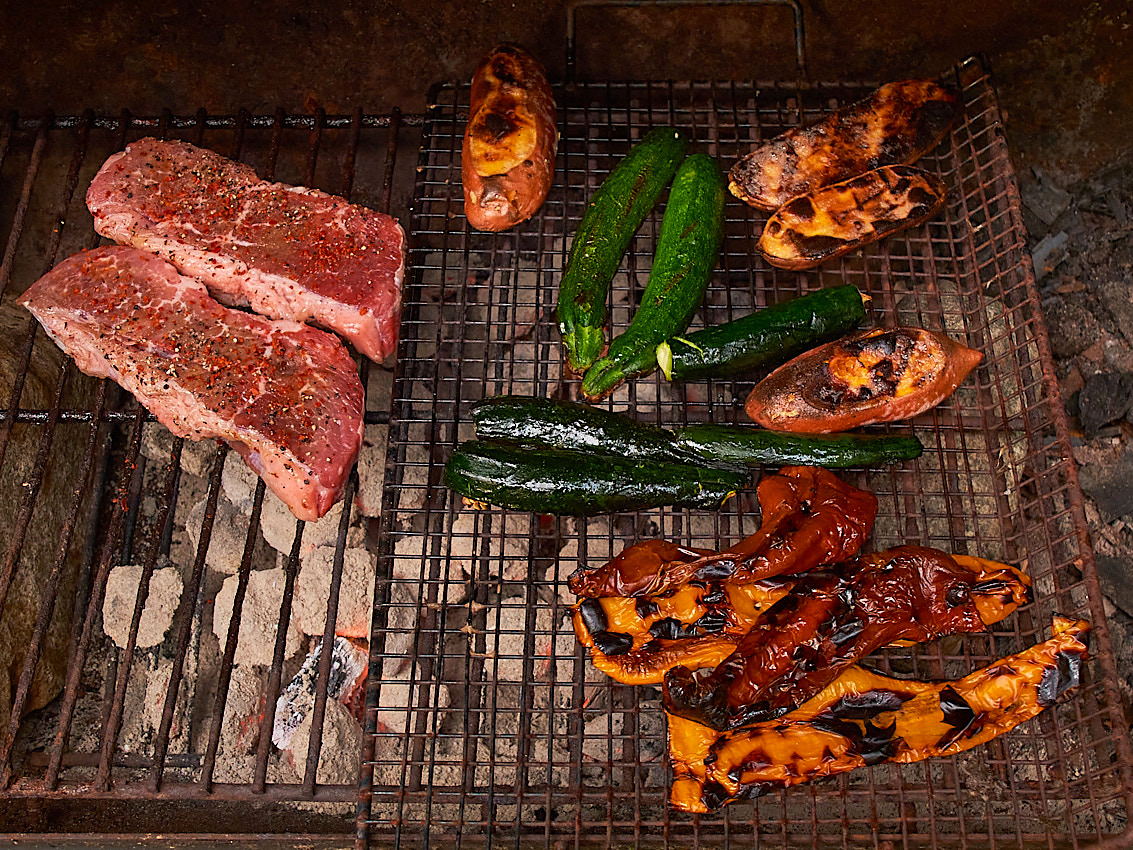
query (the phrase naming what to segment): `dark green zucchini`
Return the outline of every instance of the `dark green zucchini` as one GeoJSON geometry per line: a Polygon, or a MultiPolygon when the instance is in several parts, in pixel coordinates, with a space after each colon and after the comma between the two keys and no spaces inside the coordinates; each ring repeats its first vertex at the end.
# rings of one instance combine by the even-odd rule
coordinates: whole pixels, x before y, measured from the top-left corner
{"type": "Polygon", "coordinates": [[[483,400],[472,407],[471,414],[478,439],[618,455],[628,458],[665,460],[676,462],[703,463],[698,454],[678,447],[671,431],[610,411],[577,402],[528,396],[500,396],[483,400]]]}
{"type": "Polygon", "coordinates": [[[654,460],[646,460],[542,447],[524,448],[507,444],[473,441],[458,446],[445,466],[444,484],[470,501],[522,510],[559,515],[582,516],[666,506],[717,509],[750,479],[748,473],[654,460]]]}
{"type": "Polygon", "coordinates": [[[688,142],[682,133],[672,128],[658,128],[647,134],[615,167],[594,193],[576,231],[560,284],[557,317],[570,368],[580,374],[597,360],[604,346],[608,295],[611,282],[636,231],[672,178],[686,153],[688,142]]]}
{"type": "Polygon", "coordinates": [[[747,427],[710,424],[698,424],[679,429],[675,432],[676,444],[710,461],[751,465],[809,465],[830,468],[862,468],[886,466],[918,457],[923,453],[923,445],[916,437],[866,434],[800,435],[747,427]]]}
{"type": "Polygon", "coordinates": [[[656,347],[657,362],[668,380],[678,381],[709,377],[725,377],[779,365],[797,355],[848,333],[865,319],[863,297],[853,285],[843,285],[822,290],[768,307],[726,324],[706,328],[682,337],[674,337],[656,347]]]}
{"type": "Polygon", "coordinates": [[[677,172],[668,198],[656,251],[645,291],[628,328],[612,340],[607,354],[587,371],[581,387],[582,395],[590,400],[602,399],[626,379],[657,369],[656,347],[671,337],[684,332],[701,303],[717,261],[723,233],[725,182],[715,161],[705,154],[694,154],[683,162],[677,172]]]}

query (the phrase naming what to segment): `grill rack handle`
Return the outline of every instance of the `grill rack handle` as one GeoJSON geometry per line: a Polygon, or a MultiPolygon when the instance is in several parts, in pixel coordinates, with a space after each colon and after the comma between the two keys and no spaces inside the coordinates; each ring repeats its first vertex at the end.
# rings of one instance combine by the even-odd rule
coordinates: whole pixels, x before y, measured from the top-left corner
{"type": "Polygon", "coordinates": [[[575,19],[577,10],[584,8],[602,7],[631,8],[647,7],[714,6],[730,6],[759,7],[778,6],[791,8],[794,20],[794,35],[797,71],[800,80],[807,79],[803,9],[800,0],[573,0],[567,5],[566,38],[566,78],[569,83],[575,81],[576,62],[575,19]]]}

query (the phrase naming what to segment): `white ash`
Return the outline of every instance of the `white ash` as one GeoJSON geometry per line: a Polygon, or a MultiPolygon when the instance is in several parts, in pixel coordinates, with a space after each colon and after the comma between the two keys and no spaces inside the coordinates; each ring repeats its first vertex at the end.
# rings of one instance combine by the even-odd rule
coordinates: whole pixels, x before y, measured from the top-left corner
{"type": "MultiPolygon", "coordinates": [[[[205,562],[210,569],[228,575],[238,573],[247,541],[248,524],[242,513],[225,498],[219,496],[211,530],[205,562]]],[[[203,499],[194,504],[186,521],[186,530],[195,558],[200,542],[207,499],[203,499]]]]}
{"type": "MultiPolygon", "coordinates": [[[[331,785],[352,784],[357,782],[362,738],[362,729],[349,711],[336,700],[327,700],[324,718],[316,777],[318,783],[331,785]]],[[[292,735],[287,752],[289,761],[297,777],[303,777],[311,739],[312,716],[308,714],[292,735]]]]}
{"type": "MultiPolygon", "coordinates": [[[[139,648],[154,647],[162,642],[180,602],[183,585],[177,568],[167,567],[152,571],[135,645],[139,648]]],[[[127,647],[129,632],[143,571],[143,565],[122,565],[112,569],[108,575],[102,609],[103,629],[119,648],[127,647]]]]}
{"type": "MultiPolygon", "coordinates": [[[[534,658],[532,673],[539,678],[549,678],[552,660],[557,661],[567,644],[564,638],[558,637],[563,628],[562,620],[566,610],[558,611],[559,624],[554,623],[556,615],[547,604],[536,602],[533,628],[529,630],[527,609],[522,597],[505,599],[498,605],[488,608],[485,631],[485,670],[488,677],[500,682],[525,682],[524,668],[529,632],[532,646],[531,653],[534,658]]],[[[569,657],[573,659],[573,647],[569,657]]]]}
{"type": "MultiPolygon", "coordinates": [[[[367,639],[369,635],[376,564],[376,557],[365,549],[353,548],[344,550],[335,633],[342,636],[367,639]]],[[[293,614],[299,628],[308,635],[321,636],[325,629],[335,552],[335,546],[321,546],[303,556],[295,587],[293,614]]]]}
{"type": "MultiPolygon", "coordinates": [[[[424,538],[418,535],[404,535],[395,541],[395,559],[393,567],[393,578],[413,585],[415,597],[418,588],[423,586],[426,598],[434,595],[432,585],[439,585],[435,592],[436,601],[448,605],[458,604],[466,600],[469,590],[469,573],[466,567],[468,558],[446,557],[445,553],[440,553],[440,559],[423,560],[424,538]]],[[[452,542],[454,552],[460,550],[460,539],[453,537],[452,542]]]]}
{"type": "Polygon", "coordinates": [[[583,728],[582,754],[584,759],[600,763],[609,763],[622,759],[622,745],[623,721],[624,715],[620,712],[615,711],[610,713],[596,716],[585,722],[583,728]]]}
{"type": "Polygon", "coordinates": [[[357,464],[358,486],[355,501],[361,515],[368,517],[376,517],[380,515],[385,471],[385,463],[388,435],[388,426],[380,425],[370,425],[365,427],[364,440],[359,455],[357,464]]]}
{"type": "Polygon", "coordinates": [[[388,657],[383,659],[377,710],[377,723],[379,731],[392,731],[400,733],[417,724],[418,706],[423,706],[427,714],[427,730],[434,728],[434,720],[438,727],[445,709],[452,703],[448,685],[432,680],[422,681],[420,666],[409,662],[407,658],[388,657]]]}
{"type": "MultiPolygon", "coordinates": [[[[131,678],[124,702],[119,747],[126,752],[150,753],[156,736],[159,732],[174,667],[172,659],[162,657],[154,651],[135,654],[131,666],[131,678]]],[[[199,622],[194,619],[190,644],[181,664],[181,679],[173,709],[169,734],[169,752],[189,752],[192,729],[189,714],[198,677],[198,656],[196,651],[199,622]]]]}
{"type": "Polygon", "coordinates": [[[476,564],[482,559],[486,559],[489,575],[510,582],[521,582],[527,577],[531,564],[532,519],[530,515],[510,512],[505,515],[503,529],[493,528],[486,530],[486,523],[499,516],[465,507],[454,518],[450,537],[451,541],[450,564],[468,574],[476,574],[476,564]]]}
{"type": "Polygon", "coordinates": [[[569,784],[569,774],[572,758],[567,745],[568,737],[567,715],[561,712],[551,716],[542,711],[523,715],[518,711],[498,711],[482,719],[477,740],[477,756],[474,772],[477,785],[514,786],[519,768],[520,724],[524,722],[524,767],[528,783],[540,785],[548,781],[549,772],[551,785],[561,787],[569,784]]]}
{"type": "Polygon", "coordinates": [[[412,650],[415,630],[419,615],[419,601],[417,595],[417,584],[413,582],[395,580],[390,583],[388,591],[388,604],[383,603],[386,614],[386,621],[380,644],[378,634],[373,635],[374,644],[380,645],[384,654],[396,657],[408,657],[412,650]]]}
{"type": "Polygon", "coordinates": [[[225,497],[239,510],[246,515],[250,515],[253,509],[255,493],[259,480],[257,475],[236,452],[231,452],[226,457],[221,479],[222,486],[225,497]]]}
{"type": "MultiPolygon", "coordinates": [[[[273,658],[277,627],[285,584],[285,572],[281,569],[250,571],[241,613],[235,659],[235,664],[270,665],[273,658]]],[[[219,651],[223,654],[235,599],[239,576],[235,575],[226,578],[215,596],[212,627],[220,645],[219,651]]],[[[293,616],[287,626],[285,657],[291,657],[300,647],[301,635],[293,616]]]]}
{"type": "MultiPolygon", "coordinates": [[[[186,439],[183,444],[180,461],[182,471],[198,477],[209,478],[219,444],[213,439],[197,441],[186,439]]],[[[142,454],[148,459],[164,466],[168,464],[171,457],[174,441],[172,433],[159,423],[152,422],[144,424],[141,448],[142,454]]]]}
{"type": "MultiPolygon", "coordinates": [[[[462,787],[466,771],[463,755],[463,741],[451,737],[433,738],[427,746],[436,748],[431,752],[432,758],[422,768],[422,782],[434,788],[455,789],[462,787]]],[[[374,768],[373,783],[376,788],[400,788],[408,784],[413,765],[411,759],[403,764],[404,741],[401,734],[379,731],[374,740],[374,768]]],[[[434,812],[440,807],[434,804],[434,812]]]]}
{"type": "MultiPolygon", "coordinates": [[[[272,741],[279,749],[288,749],[294,734],[314,707],[318,676],[318,670],[322,652],[322,642],[317,642],[314,649],[306,658],[301,668],[282,691],[276,702],[272,741]]],[[[328,702],[339,700],[349,701],[357,696],[356,689],[363,686],[368,666],[368,654],[365,648],[341,637],[336,637],[332,645],[331,664],[327,686],[328,702]]]]}
{"type": "MultiPolygon", "coordinates": [[[[269,491],[265,494],[262,508],[260,525],[263,538],[275,549],[286,554],[292,550],[297,526],[297,519],[278,497],[269,491]]],[[[301,555],[321,546],[334,545],[337,541],[342,513],[345,503],[341,499],[318,521],[305,523],[300,549],[301,555]]]]}
{"type": "Polygon", "coordinates": [[[217,782],[246,784],[253,781],[259,736],[259,729],[265,706],[265,676],[253,667],[235,665],[232,669],[225,705],[218,750],[212,778],[217,782]]]}

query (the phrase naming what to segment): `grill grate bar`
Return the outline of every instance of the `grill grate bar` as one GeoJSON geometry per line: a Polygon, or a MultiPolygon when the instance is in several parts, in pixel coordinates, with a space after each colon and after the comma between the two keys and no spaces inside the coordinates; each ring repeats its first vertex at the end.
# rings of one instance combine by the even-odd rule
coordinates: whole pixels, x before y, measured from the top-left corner
{"type": "MultiPolygon", "coordinates": [[[[214,704],[214,718],[203,764],[200,783],[206,791],[211,791],[224,718],[224,709],[228,696],[239,633],[239,618],[234,616],[230,620],[220,667],[217,695],[214,704]]],[[[234,612],[242,610],[249,577],[256,539],[253,535],[258,528],[261,518],[265,485],[262,479],[257,482],[255,496],[249,521],[250,532],[246,540],[238,572],[238,580],[233,603],[234,612]]],[[[210,535],[215,514],[217,489],[215,478],[210,487],[210,496],[205,510],[202,531],[202,539],[210,535]]],[[[226,453],[221,446],[215,470],[222,471],[226,453]]]]}

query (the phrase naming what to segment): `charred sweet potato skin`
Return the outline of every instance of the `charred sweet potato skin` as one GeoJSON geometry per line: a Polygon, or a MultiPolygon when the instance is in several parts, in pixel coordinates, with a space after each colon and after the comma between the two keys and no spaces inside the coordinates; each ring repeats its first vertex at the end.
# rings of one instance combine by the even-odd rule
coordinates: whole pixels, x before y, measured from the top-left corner
{"type": "Polygon", "coordinates": [[[841,108],[816,123],[788,131],[764,143],[732,166],[728,188],[734,195],[754,207],[774,211],[794,197],[883,166],[909,164],[937,146],[962,111],[958,92],[927,80],[907,80],[883,85],[867,98],[841,108]]]}
{"type": "Polygon", "coordinates": [[[937,405],[954,392],[982,359],[982,354],[936,332],[910,327],[865,331],[806,352],[783,365],[759,382],[746,399],[745,409],[749,418],[768,429],[801,433],[835,433],[866,425],[909,419],[937,405]]]}
{"type": "Polygon", "coordinates": [[[935,216],[944,206],[947,194],[945,185],[940,179],[921,170],[907,166],[895,166],[876,169],[839,183],[820,188],[792,199],[776,211],[765,224],[758,246],[764,260],[776,267],[791,270],[809,269],[884,238],[900,230],[920,224],[935,216]]]}
{"type": "Polygon", "coordinates": [[[509,228],[531,217],[545,201],[552,182],[557,141],[556,114],[553,95],[542,65],[525,50],[515,44],[501,44],[492,49],[477,67],[472,80],[470,111],[462,146],[462,177],[466,216],[472,227],[484,231],[497,231],[509,228]]]}

